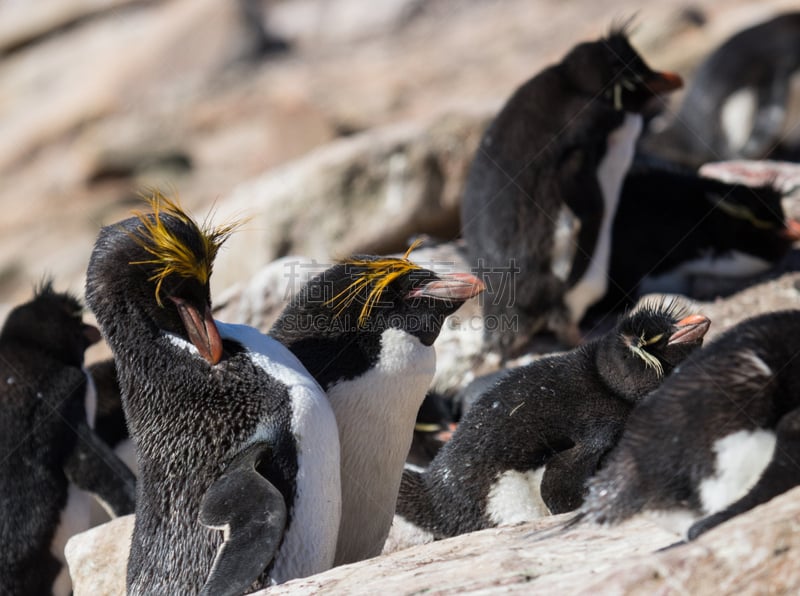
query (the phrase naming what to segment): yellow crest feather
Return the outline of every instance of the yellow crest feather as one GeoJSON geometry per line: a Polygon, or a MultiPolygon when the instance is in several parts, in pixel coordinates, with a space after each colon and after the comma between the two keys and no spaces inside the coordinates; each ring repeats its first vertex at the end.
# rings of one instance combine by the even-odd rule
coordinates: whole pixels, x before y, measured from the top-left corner
{"type": "Polygon", "coordinates": [[[410,254],[422,241],[417,239],[408,249],[402,258],[387,257],[373,260],[363,259],[350,259],[343,261],[344,266],[362,270],[346,288],[327,301],[325,305],[333,305],[336,310],[335,316],[339,316],[345,309],[349,307],[364,290],[368,288],[368,292],[358,319],[358,326],[363,327],[386,287],[398,278],[410,272],[423,269],[408,259],[410,254]]]}
{"type": "Polygon", "coordinates": [[[168,198],[156,189],[150,196],[145,198],[152,209],[152,213],[134,212],[141,224],[141,228],[130,234],[136,243],[154,258],[130,262],[131,265],[152,265],[156,268],[149,281],[156,281],[155,293],[158,304],[162,305],[160,293],[163,280],[172,275],[195,279],[203,284],[207,283],[210,277],[214,260],[220,247],[240,223],[236,222],[218,227],[211,227],[207,221],[199,225],[181,208],[177,201],[168,198]],[[164,214],[174,217],[192,229],[200,239],[201,254],[197,254],[166,226],[159,215],[164,214]]]}

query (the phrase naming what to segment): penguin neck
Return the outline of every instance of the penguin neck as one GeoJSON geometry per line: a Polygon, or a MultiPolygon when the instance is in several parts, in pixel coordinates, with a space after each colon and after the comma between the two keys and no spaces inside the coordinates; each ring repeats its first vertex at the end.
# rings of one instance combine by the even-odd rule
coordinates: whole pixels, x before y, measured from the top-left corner
{"type": "Polygon", "coordinates": [[[597,170],[597,177],[603,200],[603,214],[598,236],[588,268],[582,277],[565,295],[565,302],[569,309],[572,320],[576,322],[580,321],[589,306],[596,302],[605,294],[608,282],[607,275],[609,267],[611,248],[611,232],[623,182],[632,162],[637,141],[642,129],[643,120],[640,114],[626,112],[622,124],[608,135],[605,153],[597,170]]]}
{"type": "Polygon", "coordinates": [[[415,336],[398,329],[387,329],[381,335],[380,353],[374,366],[361,376],[334,384],[327,390],[339,429],[341,449],[342,513],[336,556],[336,565],[372,557],[380,553],[392,521],[404,463],[410,447],[416,415],[432,380],[435,367],[435,353],[433,347],[423,345],[415,336]]]}

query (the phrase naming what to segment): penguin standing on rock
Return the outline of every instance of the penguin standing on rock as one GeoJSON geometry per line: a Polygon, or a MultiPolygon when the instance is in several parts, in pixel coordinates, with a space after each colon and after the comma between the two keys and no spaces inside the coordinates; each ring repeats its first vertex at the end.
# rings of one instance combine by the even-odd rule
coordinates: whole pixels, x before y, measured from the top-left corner
{"type": "Polygon", "coordinates": [[[617,447],[609,456],[605,465],[589,483],[589,492],[578,518],[600,523],[618,523],[640,512],[649,512],[689,539],[800,484],[800,343],[800,311],[783,311],[756,316],[731,328],[689,359],[656,391],[646,397],[633,411],[617,447]]]}
{"type": "Polygon", "coordinates": [[[173,202],[156,193],[151,202],[152,211],[101,229],[87,271],[86,296],[115,358],[128,427],[136,447],[139,470],[135,523],[127,571],[127,588],[129,594],[241,594],[250,589],[325,570],[332,565],[340,512],[339,449],[336,422],[324,393],[289,350],[251,328],[218,323],[211,318],[209,280],[215,255],[233,226],[213,229],[198,225],[173,202]]]}
{"type": "Polygon", "coordinates": [[[573,510],[582,504],[585,481],[595,472],[603,457],[614,447],[635,404],[658,385],[687,355],[700,346],[711,321],[699,314],[687,315],[674,305],[647,303],[621,319],[610,333],[568,352],[547,357],[508,372],[468,410],[450,441],[445,444],[424,473],[405,470],[398,500],[396,525],[404,531],[408,523],[438,539],[490,527],[526,521],[546,515],[573,510]]]}
{"type": "Polygon", "coordinates": [[[314,278],[304,286],[275,323],[270,334],[291,349],[326,391],[337,420],[341,445],[342,516],[336,552],[336,565],[352,562],[379,555],[391,525],[404,463],[411,444],[417,413],[433,378],[435,363],[434,343],[447,316],[485,288],[476,277],[465,273],[437,274],[410,261],[407,253],[405,258],[356,257],[334,266],[314,278]]]}
{"type": "Polygon", "coordinates": [[[550,66],[518,88],[486,131],[471,166],[462,203],[462,230],[471,262],[487,285],[484,307],[488,345],[507,359],[518,354],[533,334],[548,328],[570,346],[578,342],[578,324],[588,306],[601,298],[606,290],[611,230],[621,185],[631,162],[642,125],[642,111],[660,93],[681,87],[679,75],[652,71],[629,42],[624,28],[615,28],[607,37],[575,46],[560,63],[550,66]]]}
{"type": "Polygon", "coordinates": [[[69,595],[71,586],[64,560],[64,544],[71,535],[89,528],[90,498],[77,489],[94,494],[114,516],[133,512],[135,496],[135,479],[130,471],[92,431],[95,404],[93,386],[82,369],[85,349],[100,339],[99,330],[81,320],[82,307],[76,298],[68,294],[55,292],[50,281],[38,288],[33,299],[11,311],[0,333],[0,498],[0,593],[17,595],[38,594],[69,595]]]}

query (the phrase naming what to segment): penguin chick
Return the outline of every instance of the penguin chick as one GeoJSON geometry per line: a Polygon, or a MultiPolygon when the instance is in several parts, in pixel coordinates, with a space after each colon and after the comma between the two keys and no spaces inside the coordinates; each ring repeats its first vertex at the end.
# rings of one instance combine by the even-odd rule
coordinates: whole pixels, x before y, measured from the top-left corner
{"type": "Polygon", "coordinates": [[[175,203],[156,193],[151,200],[152,213],[143,213],[100,230],[87,271],[86,296],[115,358],[126,420],[137,451],[139,478],[135,522],[127,571],[127,589],[129,594],[241,594],[249,589],[323,571],[333,563],[340,508],[338,441],[335,419],[323,391],[287,349],[251,328],[215,322],[211,316],[209,282],[215,255],[233,226],[214,228],[198,225],[175,203]]]}
{"type": "Polygon", "coordinates": [[[642,124],[642,110],[659,94],[682,86],[679,75],[651,70],[629,42],[624,28],[615,28],[607,37],[575,46],[561,62],[547,68],[518,88],[486,131],[472,163],[462,200],[462,230],[471,262],[487,286],[484,307],[487,346],[508,359],[518,354],[533,334],[548,329],[570,346],[578,343],[578,325],[588,306],[601,298],[606,291],[611,229],[622,181],[630,165],[642,124]]]}
{"type": "Polygon", "coordinates": [[[75,489],[92,492],[114,516],[133,512],[135,496],[135,480],[132,474],[93,433],[94,399],[93,387],[82,368],[85,350],[100,339],[98,329],[82,322],[82,307],[76,297],[53,290],[51,281],[46,281],[36,291],[33,299],[10,312],[0,333],[0,469],[0,537],[3,547],[0,551],[0,594],[70,594],[71,586],[65,563],[63,549],[67,539],[74,534],[88,529],[90,500],[75,489]]]}
{"type": "Polygon", "coordinates": [[[711,322],[697,313],[686,317],[680,308],[659,303],[647,303],[621,319],[610,333],[563,354],[552,355],[508,372],[468,410],[449,443],[445,444],[426,471],[420,474],[407,469],[404,473],[397,506],[398,526],[414,525],[438,539],[498,525],[511,524],[578,508],[584,497],[584,482],[595,472],[601,459],[613,448],[634,405],[657,386],[690,353],[699,346],[711,322]]]}
{"type": "Polygon", "coordinates": [[[800,239],[800,223],[785,216],[779,191],[772,186],[748,187],[699,176],[695,172],[656,166],[634,166],[625,181],[614,223],[612,242],[608,293],[597,306],[597,311],[621,310],[633,303],[640,293],[690,293],[692,276],[743,278],[765,272],[786,255],[795,241],[800,239]]]}
{"type": "Polygon", "coordinates": [[[326,391],[338,423],[341,446],[342,515],[335,564],[354,562],[380,554],[391,524],[404,463],[411,444],[416,415],[433,378],[435,363],[434,343],[446,318],[464,302],[483,291],[483,284],[472,275],[463,273],[438,274],[410,262],[407,253],[405,258],[355,257],[326,270],[305,285],[277,320],[269,334],[291,349],[326,391]]]}
{"type": "Polygon", "coordinates": [[[701,351],[689,357],[659,389],[645,398],[633,411],[617,447],[610,454],[605,465],[588,484],[589,493],[580,513],[581,519],[608,524],[620,522],[640,512],[648,512],[681,534],[688,532],[690,538],[799,484],[800,480],[800,366],[796,356],[800,348],[800,311],[784,311],[755,316],[726,331],[701,351]]]}

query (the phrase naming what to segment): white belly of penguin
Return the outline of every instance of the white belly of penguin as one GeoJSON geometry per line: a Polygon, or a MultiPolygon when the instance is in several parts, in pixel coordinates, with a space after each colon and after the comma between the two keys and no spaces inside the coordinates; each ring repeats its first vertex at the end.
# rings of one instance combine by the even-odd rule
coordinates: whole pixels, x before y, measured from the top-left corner
{"type": "Polygon", "coordinates": [[[541,482],[546,468],[542,465],[539,469],[522,472],[511,470],[502,473],[491,487],[488,496],[486,510],[486,515],[490,521],[496,525],[509,525],[533,520],[550,515],[550,511],[541,497],[541,482]]]}
{"type": "Polygon", "coordinates": [[[763,429],[743,430],[730,434],[716,441],[713,446],[715,458],[715,474],[704,480],[700,487],[700,496],[704,515],[710,515],[722,510],[745,495],[754,486],[773,457],[776,441],[776,433],[763,429]]]}
{"type": "Polygon", "coordinates": [[[588,308],[602,297],[607,289],[612,227],[623,182],[632,162],[636,143],[642,128],[642,117],[638,114],[626,113],[622,125],[608,136],[606,152],[598,169],[597,175],[604,202],[603,216],[596,244],[592,253],[589,265],[583,276],[565,295],[565,302],[570,312],[573,321],[578,322],[583,316],[588,308]]]}
{"type": "Polygon", "coordinates": [[[393,518],[404,463],[410,447],[416,415],[431,382],[435,368],[435,353],[432,347],[423,345],[418,338],[398,329],[388,329],[381,335],[381,351],[376,365],[360,377],[342,382],[328,389],[328,393],[339,427],[341,450],[342,512],[335,564],[361,560],[380,554],[393,518]]]}

